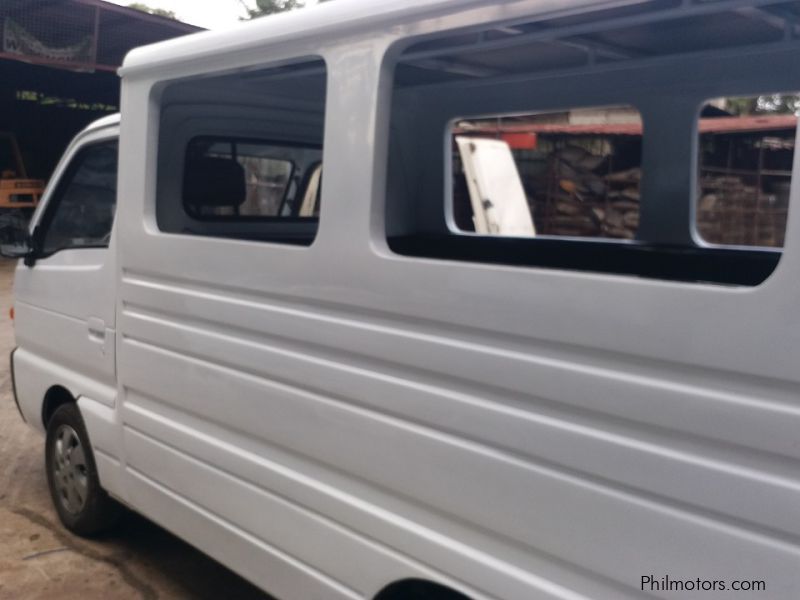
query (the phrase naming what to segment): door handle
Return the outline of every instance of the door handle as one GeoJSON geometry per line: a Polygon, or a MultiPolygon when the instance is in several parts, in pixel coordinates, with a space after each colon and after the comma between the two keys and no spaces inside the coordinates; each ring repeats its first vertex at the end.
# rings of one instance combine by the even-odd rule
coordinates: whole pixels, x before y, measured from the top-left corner
{"type": "Polygon", "coordinates": [[[105,339],[105,329],[106,331],[105,323],[102,319],[95,317],[91,317],[87,320],[87,324],[89,339],[96,342],[103,343],[105,339]]]}

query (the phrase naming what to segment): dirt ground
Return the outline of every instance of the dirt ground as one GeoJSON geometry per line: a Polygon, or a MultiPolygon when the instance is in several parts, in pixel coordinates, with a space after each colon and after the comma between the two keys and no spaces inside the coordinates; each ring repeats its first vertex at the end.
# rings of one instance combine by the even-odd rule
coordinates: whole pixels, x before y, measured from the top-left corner
{"type": "Polygon", "coordinates": [[[147,600],[181,598],[264,599],[268,597],[225,568],[157,526],[136,515],[128,515],[114,534],[102,539],[89,541],[71,535],[61,526],[52,507],[44,474],[43,439],[22,422],[13,401],[7,356],[14,346],[13,326],[7,314],[12,302],[13,262],[0,259],[0,599],[35,599],[84,600],[118,598],[147,600]]]}

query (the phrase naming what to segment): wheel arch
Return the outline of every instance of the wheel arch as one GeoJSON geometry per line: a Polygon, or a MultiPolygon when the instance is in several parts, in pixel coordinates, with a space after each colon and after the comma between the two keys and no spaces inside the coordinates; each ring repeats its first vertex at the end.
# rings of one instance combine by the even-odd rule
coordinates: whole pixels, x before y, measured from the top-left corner
{"type": "Polygon", "coordinates": [[[429,580],[423,579],[410,578],[392,582],[381,590],[373,599],[376,600],[471,600],[469,596],[449,586],[429,580]]]}
{"type": "Polygon", "coordinates": [[[48,424],[53,415],[58,408],[64,404],[69,403],[77,403],[77,398],[67,388],[61,385],[52,385],[45,394],[42,405],[42,423],[46,431],[48,424]]]}

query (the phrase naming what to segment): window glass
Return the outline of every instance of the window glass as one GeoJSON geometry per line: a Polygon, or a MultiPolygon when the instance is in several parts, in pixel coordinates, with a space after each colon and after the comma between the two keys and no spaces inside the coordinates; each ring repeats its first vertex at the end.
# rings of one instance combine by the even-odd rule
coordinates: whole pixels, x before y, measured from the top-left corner
{"type": "Polygon", "coordinates": [[[305,58],[294,63],[208,77],[187,78],[170,83],[164,91],[159,133],[156,193],[156,220],[160,231],[191,236],[203,236],[307,246],[312,244],[318,230],[327,79],[325,62],[320,58],[305,58]]]}
{"type": "Polygon", "coordinates": [[[67,169],[45,214],[43,225],[44,233],[42,248],[43,254],[51,254],[62,249],[108,246],[115,212],[118,152],[116,141],[97,144],[83,149],[75,157],[67,169]]]}
{"type": "Polygon", "coordinates": [[[295,197],[287,197],[295,168],[294,162],[286,157],[292,153],[291,148],[264,143],[201,137],[192,140],[187,149],[184,188],[187,192],[185,205],[188,212],[196,218],[209,217],[271,217],[292,216],[291,204],[295,197]],[[227,183],[211,188],[194,186],[191,179],[206,179],[210,170],[217,177],[227,178],[227,183]],[[207,191],[213,191],[214,196],[209,196],[207,191]]]}
{"type": "Polygon", "coordinates": [[[701,238],[711,244],[780,247],[784,245],[798,112],[800,108],[800,95],[794,92],[745,97],[726,97],[713,100],[703,107],[699,123],[699,192],[696,210],[696,227],[701,238]]]}
{"type": "Polygon", "coordinates": [[[483,235],[524,237],[555,236],[634,239],[639,222],[642,122],[638,110],[629,106],[591,108],[543,114],[538,113],[456,120],[453,129],[453,220],[459,230],[483,235]]]}

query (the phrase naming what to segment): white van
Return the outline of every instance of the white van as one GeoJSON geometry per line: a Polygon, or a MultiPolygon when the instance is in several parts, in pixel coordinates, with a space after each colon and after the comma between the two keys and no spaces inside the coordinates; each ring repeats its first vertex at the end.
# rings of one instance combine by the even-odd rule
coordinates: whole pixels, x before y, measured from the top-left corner
{"type": "MultiPolygon", "coordinates": [[[[81,132],[63,158],[23,240],[3,251],[23,258],[15,274],[17,348],[12,358],[17,402],[27,424],[46,434],[47,473],[57,511],[68,529],[87,536],[110,524],[119,503],[147,516],[281,599],[459,599],[798,598],[800,594],[800,242],[795,146],[800,84],[800,3],[768,0],[374,0],[337,0],[225,31],[208,32],[135,50],[122,66],[122,120],[110,116],[81,132]],[[519,182],[471,187],[524,194],[530,211],[510,236],[493,227],[508,217],[501,197],[480,198],[478,219],[461,150],[469,138],[503,140],[514,158],[519,182]]],[[[515,177],[509,166],[481,174],[515,177]]]]}

